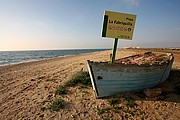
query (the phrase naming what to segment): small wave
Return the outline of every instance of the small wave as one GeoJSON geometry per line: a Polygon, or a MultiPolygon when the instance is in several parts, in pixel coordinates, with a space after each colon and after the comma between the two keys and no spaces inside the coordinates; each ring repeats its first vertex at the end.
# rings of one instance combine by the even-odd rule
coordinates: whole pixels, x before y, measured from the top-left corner
{"type": "Polygon", "coordinates": [[[45,50],[29,51],[6,51],[0,52],[0,66],[11,64],[16,64],[18,63],[27,62],[39,60],[50,58],[60,57],[74,55],[80,54],[84,54],[88,53],[101,51],[108,50],[110,49],[76,49],[74,50],[45,50]]]}

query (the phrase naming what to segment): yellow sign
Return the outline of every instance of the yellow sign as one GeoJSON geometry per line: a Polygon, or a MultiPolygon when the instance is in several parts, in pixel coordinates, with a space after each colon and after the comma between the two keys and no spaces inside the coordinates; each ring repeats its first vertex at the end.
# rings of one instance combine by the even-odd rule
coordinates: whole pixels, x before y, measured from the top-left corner
{"type": "Polygon", "coordinates": [[[105,11],[104,18],[102,34],[102,37],[116,38],[132,40],[132,38],[134,30],[135,23],[136,19],[136,15],[121,13],[113,12],[109,11],[105,11]]]}

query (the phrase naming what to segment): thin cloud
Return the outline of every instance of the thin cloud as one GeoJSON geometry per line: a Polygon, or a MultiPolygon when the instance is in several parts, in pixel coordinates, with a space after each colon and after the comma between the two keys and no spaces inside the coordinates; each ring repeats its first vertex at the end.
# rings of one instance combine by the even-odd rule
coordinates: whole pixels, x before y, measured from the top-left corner
{"type": "Polygon", "coordinates": [[[139,5],[140,0],[124,0],[124,2],[130,5],[137,6],[139,5]]]}

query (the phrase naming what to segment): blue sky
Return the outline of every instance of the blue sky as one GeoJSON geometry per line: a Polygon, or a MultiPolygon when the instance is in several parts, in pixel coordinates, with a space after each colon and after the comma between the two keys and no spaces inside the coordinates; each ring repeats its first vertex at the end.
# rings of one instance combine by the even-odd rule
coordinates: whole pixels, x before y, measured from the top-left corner
{"type": "Polygon", "coordinates": [[[51,49],[63,49],[86,48],[112,48],[114,39],[110,38],[102,38],[101,33],[103,18],[104,10],[133,14],[136,14],[137,16],[133,40],[123,40],[119,39],[118,47],[132,46],[151,47],[180,47],[180,6],[180,0],[0,0],[0,50],[28,50],[51,49]]]}

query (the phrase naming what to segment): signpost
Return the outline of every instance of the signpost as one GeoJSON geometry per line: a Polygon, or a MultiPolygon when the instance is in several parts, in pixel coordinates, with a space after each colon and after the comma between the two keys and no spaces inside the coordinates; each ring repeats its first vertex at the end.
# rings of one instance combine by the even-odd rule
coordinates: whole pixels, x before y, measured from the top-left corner
{"type": "Polygon", "coordinates": [[[102,33],[102,37],[116,38],[115,39],[114,44],[113,51],[111,59],[111,63],[113,63],[115,59],[116,52],[118,40],[118,38],[123,39],[132,40],[134,29],[136,19],[136,15],[121,13],[114,12],[110,11],[105,11],[104,15],[104,19],[102,33]]]}

